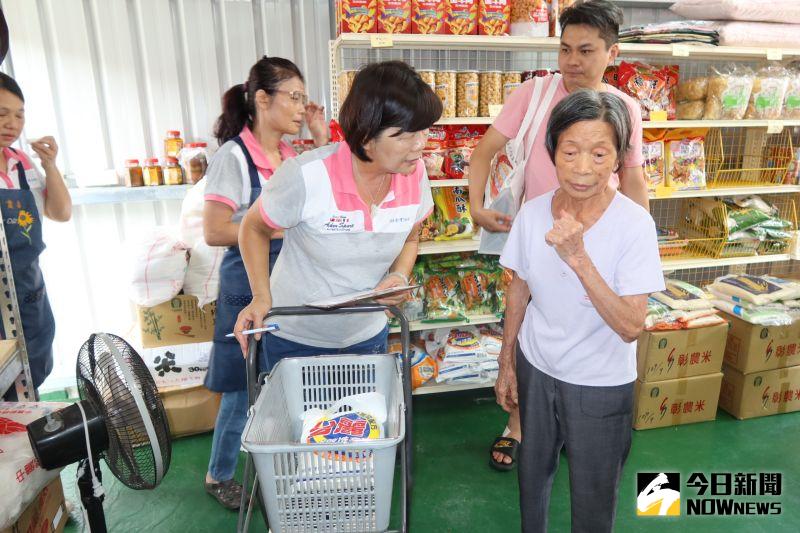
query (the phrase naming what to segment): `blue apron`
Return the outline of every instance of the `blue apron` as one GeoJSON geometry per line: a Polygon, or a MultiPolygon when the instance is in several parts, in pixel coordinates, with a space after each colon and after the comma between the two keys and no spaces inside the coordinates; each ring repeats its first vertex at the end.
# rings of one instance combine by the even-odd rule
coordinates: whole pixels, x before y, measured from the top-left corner
{"type": "MultiPolygon", "coordinates": [[[[205,385],[209,389],[216,392],[229,392],[246,390],[246,365],[241,349],[236,339],[225,337],[228,333],[232,332],[240,311],[250,303],[252,295],[243,261],[238,246],[231,246],[225,252],[220,269],[220,285],[216,308],[214,338],[205,385]]],[[[233,140],[241,147],[247,162],[251,188],[250,205],[257,201],[261,191],[258,170],[241,138],[237,136],[233,140]]],[[[270,242],[269,268],[271,272],[280,251],[282,243],[282,239],[275,239],[270,242]]],[[[258,350],[263,350],[263,341],[258,350]]]]}
{"type": "MultiPolygon", "coordinates": [[[[55,322],[48,298],[42,273],[39,264],[39,256],[45,248],[42,236],[42,220],[32,192],[30,190],[22,163],[18,161],[17,168],[20,188],[0,190],[0,209],[3,218],[16,291],[28,356],[32,380],[35,387],[39,387],[52,370],[53,364],[53,351],[52,346],[55,335],[55,322]]],[[[0,320],[0,330],[5,339],[13,336],[5,332],[0,320]]]]}

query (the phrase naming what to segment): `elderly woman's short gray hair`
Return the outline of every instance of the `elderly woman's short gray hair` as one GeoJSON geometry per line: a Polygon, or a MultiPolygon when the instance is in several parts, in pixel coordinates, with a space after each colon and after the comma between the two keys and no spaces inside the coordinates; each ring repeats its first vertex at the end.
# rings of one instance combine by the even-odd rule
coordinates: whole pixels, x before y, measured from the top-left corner
{"type": "Polygon", "coordinates": [[[619,96],[608,92],[600,92],[588,89],[582,89],[574,92],[559,102],[553,109],[548,122],[545,140],[545,145],[551,159],[555,164],[555,151],[561,134],[575,123],[585,121],[600,120],[610,125],[615,137],[615,145],[617,152],[617,162],[623,161],[630,145],[631,121],[627,105],[619,96]]]}

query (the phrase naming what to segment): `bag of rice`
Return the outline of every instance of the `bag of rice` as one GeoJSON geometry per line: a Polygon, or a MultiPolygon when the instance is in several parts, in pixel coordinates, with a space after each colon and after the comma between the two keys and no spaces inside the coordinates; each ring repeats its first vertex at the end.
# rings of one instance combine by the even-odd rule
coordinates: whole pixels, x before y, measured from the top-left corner
{"type": "Polygon", "coordinates": [[[714,305],[719,309],[753,324],[768,326],[782,326],[791,325],[795,320],[792,315],[783,309],[768,307],[746,308],[736,305],[731,302],[719,300],[714,300],[714,305]]]}
{"type": "Polygon", "coordinates": [[[666,290],[651,294],[655,299],[673,309],[686,311],[706,309],[711,309],[713,306],[702,290],[688,283],[678,280],[668,280],[666,282],[666,290]]]}
{"type": "Polygon", "coordinates": [[[708,289],[716,292],[737,297],[753,304],[762,305],[780,300],[797,298],[800,287],[798,283],[766,276],[760,277],[742,274],[744,275],[729,275],[718,278],[708,289]]]}

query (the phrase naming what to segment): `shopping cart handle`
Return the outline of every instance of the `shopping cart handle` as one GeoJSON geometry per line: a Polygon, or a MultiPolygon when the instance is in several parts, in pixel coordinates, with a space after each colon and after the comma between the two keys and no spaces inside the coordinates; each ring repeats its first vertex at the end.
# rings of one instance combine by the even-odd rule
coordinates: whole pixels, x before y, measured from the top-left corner
{"type": "MultiPolygon", "coordinates": [[[[371,303],[359,303],[351,306],[329,309],[323,309],[305,306],[285,307],[276,307],[271,309],[264,319],[265,323],[270,318],[282,316],[313,316],[383,312],[388,311],[400,322],[403,368],[404,382],[408,380],[408,385],[404,384],[404,389],[407,389],[407,400],[410,404],[410,357],[409,353],[410,341],[409,323],[405,316],[398,307],[371,303]]],[[[248,337],[247,373],[249,404],[253,405],[255,401],[258,375],[258,362],[257,345],[254,334],[248,337]]]]}

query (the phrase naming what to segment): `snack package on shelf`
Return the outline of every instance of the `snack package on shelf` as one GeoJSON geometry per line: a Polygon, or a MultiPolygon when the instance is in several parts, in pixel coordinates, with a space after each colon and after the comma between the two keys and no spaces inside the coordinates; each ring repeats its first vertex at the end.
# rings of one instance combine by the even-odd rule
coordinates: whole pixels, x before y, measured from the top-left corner
{"type": "Polygon", "coordinates": [[[782,178],[782,183],[786,185],[795,185],[800,184],[800,148],[795,148],[793,151],[793,156],[782,178]]]}
{"type": "Polygon", "coordinates": [[[448,7],[447,24],[448,33],[454,35],[476,35],[478,32],[478,0],[449,0],[447,3],[448,7]]]}
{"type": "Polygon", "coordinates": [[[676,116],[677,120],[699,120],[703,118],[705,107],[705,100],[700,100],[696,101],[678,102],[676,109],[676,116]]]}
{"type": "Polygon", "coordinates": [[[629,63],[622,60],[618,69],[618,83],[619,89],[639,101],[642,109],[642,120],[652,120],[651,112],[666,112],[668,120],[676,120],[676,106],[675,89],[678,83],[679,75],[679,68],[676,64],[658,67],[639,62],[629,63]]]}
{"type": "Polygon", "coordinates": [[[667,186],[679,190],[687,190],[702,189],[706,187],[705,155],[705,141],[706,129],[698,129],[694,130],[671,130],[665,136],[666,168],[666,178],[667,186]]]}
{"type": "Polygon", "coordinates": [[[708,91],[708,77],[699,77],[686,80],[679,83],[676,88],[676,98],[678,102],[684,102],[705,101],[708,91]]]}
{"type": "Polygon", "coordinates": [[[412,34],[447,34],[447,18],[448,0],[412,0],[412,34]]]}
{"type": "Polygon", "coordinates": [[[468,165],[472,152],[488,129],[488,126],[478,125],[466,125],[462,126],[446,126],[445,141],[447,148],[443,169],[446,177],[452,179],[465,179],[468,175],[468,165]]]}
{"type": "MultiPolygon", "coordinates": [[[[429,355],[426,350],[422,341],[416,341],[410,345],[409,350],[411,381],[412,390],[417,388],[436,377],[438,370],[435,356],[429,355]]],[[[399,336],[395,338],[390,337],[388,353],[397,355],[399,359],[402,354],[402,345],[399,336]]]]}
{"type": "Polygon", "coordinates": [[[427,142],[422,154],[422,158],[426,168],[429,179],[446,179],[447,177],[444,171],[444,163],[447,153],[448,131],[445,126],[439,126],[433,125],[429,130],[427,142]]]}
{"type": "Polygon", "coordinates": [[[478,34],[493,36],[508,35],[510,31],[510,15],[512,0],[479,0],[478,29],[478,34]]]}
{"type": "Polygon", "coordinates": [[[685,251],[688,244],[688,240],[684,238],[674,229],[662,228],[658,227],[657,232],[660,257],[672,257],[682,255],[685,251]]]}
{"type": "Polygon", "coordinates": [[[418,262],[413,266],[409,284],[421,286],[410,291],[407,299],[403,304],[403,311],[407,320],[412,321],[421,320],[425,318],[425,293],[424,289],[425,273],[425,266],[423,262],[418,262]]]}
{"type": "Polygon", "coordinates": [[[424,287],[425,299],[425,312],[426,320],[436,321],[457,320],[464,320],[466,313],[465,308],[459,292],[460,282],[457,272],[449,270],[434,272],[429,272],[426,276],[424,287]]]}
{"type": "Polygon", "coordinates": [[[618,70],[618,66],[614,65],[610,65],[605,69],[602,80],[605,83],[613,87],[618,87],[619,82],[618,79],[619,72],[618,70]]]}
{"type": "Polygon", "coordinates": [[[479,326],[480,341],[483,348],[489,358],[495,358],[499,357],[502,346],[503,336],[502,328],[498,325],[487,324],[479,326]]]}
{"type": "Polygon", "coordinates": [[[642,145],[643,157],[643,169],[645,181],[649,192],[654,192],[658,186],[665,184],[665,164],[664,141],[659,140],[652,142],[644,141],[642,145]]]}
{"type": "Polygon", "coordinates": [[[788,71],[789,79],[784,104],[783,119],[800,119],[800,65],[796,65],[788,71]]]}
{"type": "Polygon", "coordinates": [[[377,32],[391,34],[411,34],[411,8],[412,0],[377,0],[377,32]]]}
{"type": "Polygon", "coordinates": [[[339,33],[376,33],[376,0],[337,0],[336,4],[337,10],[337,27],[339,33]]]}
{"type": "Polygon", "coordinates": [[[546,0],[514,0],[511,7],[510,22],[510,32],[512,36],[533,37],[548,37],[550,34],[548,3],[546,0]]]}
{"type": "Polygon", "coordinates": [[[766,202],[758,196],[750,196],[728,197],[723,200],[727,207],[727,217],[728,241],[740,241],[753,240],[757,241],[774,240],[782,240],[787,241],[792,238],[791,231],[793,227],[792,222],[781,218],[778,209],[774,206],[766,202]]]}
{"type": "Polygon", "coordinates": [[[745,115],[745,119],[756,119],[765,120],[780,119],[782,115],[784,102],[790,79],[789,73],[785,68],[775,65],[770,65],[759,70],[754,79],[748,106],[745,115]]]}
{"type": "Polygon", "coordinates": [[[419,238],[421,242],[431,241],[435,239],[438,234],[441,223],[438,212],[434,209],[430,216],[423,221],[420,228],[420,234],[419,238]]]}
{"type": "Polygon", "coordinates": [[[471,238],[473,234],[473,224],[470,214],[467,188],[461,187],[439,187],[432,191],[434,203],[439,212],[441,224],[439,234],[434,240],[454,240],[471,238]]]}
{"type": "Polygon", "coordinates": [[[494,308],[493,301],[493,296],[491,273],[487,268],[478,267],[480,268],[459,270],[458,273],[460,280],[461,292],[464,298],[465,310],[468,315],[473,314],[487,314],[492,313],[494,308]]]}
{"type": "Polygon", "coordinates": [[[735,297],[745,302],[760,306],[784,300],[794,300],[800,297],[800,282],[793,281],[769,276],[755,276],[744,274],[732,274],[717,278],[714,283],[708,287],[709,291],[719,299],[726,295],[735,297]]]}
{"type": "Polygon", "coordinates": [[[721,71],[711,66],[708,78],[707,98],[703,118],[705,120],[740,120],[744,117],[753,87],[754,77],[751,70],[743,66],[732,65],[721,71]]]}

